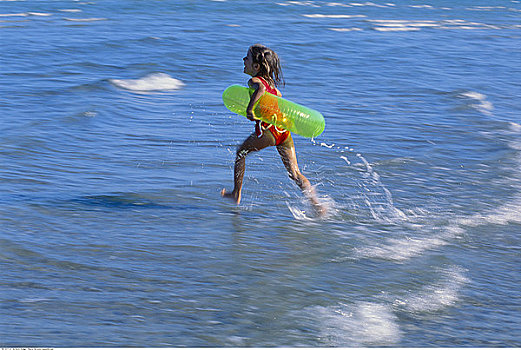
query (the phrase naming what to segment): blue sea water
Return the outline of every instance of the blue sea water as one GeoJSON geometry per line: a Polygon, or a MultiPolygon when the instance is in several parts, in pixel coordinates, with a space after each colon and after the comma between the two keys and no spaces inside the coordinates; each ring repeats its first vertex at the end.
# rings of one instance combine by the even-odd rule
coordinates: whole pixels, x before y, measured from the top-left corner
{"type": "Polygon", "coordinates": [[[393,0],[366,2],[290,1],[134,1],[12,1],[0,0],[0,346],[105,347],[301,347],[471,347],[521,347],[521,1],[455,1],[393,0]],[[219,197],[221,188],[232,188],[234,149],[254,130],[250,121],[225,110],[220,93],[231,84],[246,84],[242,61],[249,45],[261,42],[280,54],[286,83],[281,93],[288,99],[321,111],[326,118],[326,131],[314,140],[294,136],[300,167],[329,209],[327,217],[316,218],[302,194],[287,176],[274,148],[248,156],[242,203],[237,207],[219,197]]]}

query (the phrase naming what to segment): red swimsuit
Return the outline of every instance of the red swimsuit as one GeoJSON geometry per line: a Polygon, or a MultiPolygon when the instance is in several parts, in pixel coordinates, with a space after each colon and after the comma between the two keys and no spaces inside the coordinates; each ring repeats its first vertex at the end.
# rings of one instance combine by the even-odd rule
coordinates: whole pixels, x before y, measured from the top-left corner
{"type": "MultiPolygon", "coordinates": [[[[269,130],[275,139],[275,145],[279,145],[283,143],[287,138],[290,134],[290,132],[286,130],[280,130],[274,125],[258,120],[257,119],[255,127],[255,131],[258,138],[262,137],[264,130],[269,130]]],[[[262,77],[258,77],[265,87],[267,92],[277,96],[277,91],[274,87],[273,89],[262,77]]]]}

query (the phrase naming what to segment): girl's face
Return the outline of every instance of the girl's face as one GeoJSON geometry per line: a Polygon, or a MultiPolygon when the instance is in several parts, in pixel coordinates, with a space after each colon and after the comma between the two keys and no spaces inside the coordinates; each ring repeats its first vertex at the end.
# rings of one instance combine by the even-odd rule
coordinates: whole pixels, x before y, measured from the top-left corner
{"type": "Polygon", "coordinates": [[[245,73],[253,77],[254,75],[255,77],[259,70],[259,65],[258,63],[254,63],[253,60],[252,55],[250,50],[248,50],[247,56],[243,58],[244,64],[244,73],[245,73]]]}

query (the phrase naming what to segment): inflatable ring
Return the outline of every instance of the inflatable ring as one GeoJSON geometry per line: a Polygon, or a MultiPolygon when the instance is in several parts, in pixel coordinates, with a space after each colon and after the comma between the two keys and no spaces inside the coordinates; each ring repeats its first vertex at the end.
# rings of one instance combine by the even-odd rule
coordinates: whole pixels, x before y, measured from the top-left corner
{"type": "MultiPolygon", "coordinates": [[[[300,105],[290,101],[266,92],[262,95],[253,108],[253,113],[255,118],[274,125],[278,128],[290,131],[305,137],[313,138],[319,135],[324,131],[325,125],[325,120],[321,113],[315,110],[300,105]]],[[[238,85],[232,85],[225,90],[222,96],[225,106],[232,112],[245,116],[247,107],[254,89],[248,88],[238,85]]]]}

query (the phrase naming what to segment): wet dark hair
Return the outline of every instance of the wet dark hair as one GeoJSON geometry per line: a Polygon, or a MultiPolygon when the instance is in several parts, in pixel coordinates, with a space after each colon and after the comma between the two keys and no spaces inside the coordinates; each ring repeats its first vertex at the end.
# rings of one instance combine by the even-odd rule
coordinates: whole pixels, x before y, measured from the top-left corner
{"type": "Polygon", "coordinates": [[[254,44],[249,49],[254,63],[258,63],[260,67],[257,75],[267,80],[270,85],[279,86],[280,84],[284,85],[285,84],[283,76],[279,57],[274,51],[267,47],[261,44],[254,44]]]}

